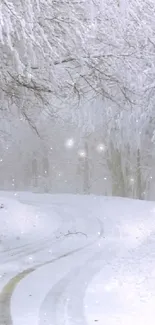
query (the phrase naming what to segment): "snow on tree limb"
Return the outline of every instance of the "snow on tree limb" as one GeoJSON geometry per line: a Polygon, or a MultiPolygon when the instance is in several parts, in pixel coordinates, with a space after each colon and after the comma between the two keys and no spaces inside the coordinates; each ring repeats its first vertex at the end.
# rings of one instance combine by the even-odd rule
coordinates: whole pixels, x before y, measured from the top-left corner
{"type": "MultiPolygon", "coordinates": [[[[49,1],[43,2],[38,0],[34,1],[29,0],[25,2],[19,0],[15,3],[7,0],[2,0],[0,12],[1,14],[1,43],[7,46],[7,56],[13,56],[15,74],[20,74],[26,76],[31,74],[38,79],[38,75],[42,80],[42,75],[45,74],[45,69],[53,89],[61,91],[66,90],[64,85],[69,82],[66,70],[66,66],[61,64],[68,64],[67,69],[76,68],[71,74],[75,85],[77,81],[77,71],[76,66],[79,65],[79,69],[85,70],[89,77],[90,66],[88,65],[93,61],[97,65],[100,60],[100,70],[106,69],[103,60],[118,59],[124,55],[131,55],[131,51],[126,53],[109,53],[110,48],[115,44],[115,38],[118,34],[120,27],[114,36],[113,40],[109,40],[110,45],[105,47],[105,37],[110,38],[107,34],[108,28],[111,28],[110,20],[114,18],[113,15],[107,19],[107,31],[105,30],[105,23],[102,24],[101,19],[103,12],[99,11],[100,6],[99,2],[90,1],[88,6],[86,0],[80,1],[49,1]],[[94,14],[89,16],[87,9],[89,8],[94,14]],[[64,83],[60,76],[63,76],[64,83]],[[98,38],[102,39],[98,43],[98,38]],[[56,68],[57,64],[61,66],[56,68]]],[[[83,80],[80,87],[82,90],[83,84],[83,80]]],[[[110,10],[109,15],[112,15],[110,10]]]]}
{"type": "MultiPolygon", "coordinates": [[[[153,84],[152,69],[154,70],[154,34],[155,26],[152,16],[152,12],[155,8],[155,3],[151,0],[140,1],[110,0],[103,1],[97,0],[76,0],[72,1],[66,0],[43,1],[39,0],[18,1],[8,0],[1,0],[0,9],[0,69],[1,78],[0,87],[1,91],[6,92],[7,98],[9,93],[14,100],[16,105],[20,106],[16,99],[20,97],[25,99],[26,106],[28,107],[28,98],[35,102],[37,107],[41,107],[44,101],[44,106],[49,106],[51,102],[75,103],[86,97],[93,96],[101,96],[103,100],[108,100],[119,108],[132,107],[142,98],[144,82],[146,89],[150,90],[149,95],[152,99],[153,89],[149,86],[153,84]],[[147,70],[147,75],[142,73],[147,70]]],[[[36,105],[31,105],[34,110],[36,105]]]]}

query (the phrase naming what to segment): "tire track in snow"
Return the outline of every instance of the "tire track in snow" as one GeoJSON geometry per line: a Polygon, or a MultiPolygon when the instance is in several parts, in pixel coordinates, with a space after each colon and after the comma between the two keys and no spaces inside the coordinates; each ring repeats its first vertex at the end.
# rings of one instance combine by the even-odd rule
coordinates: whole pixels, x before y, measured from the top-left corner
{"type": "Polygon", "coordinates": [[[86,247],[81,247],[83,248],[78,248],[72,251],[68,252],[53,259],[42,264],[40,264],[34,268],[29,268],[18,274],[9,281],[4,287],[1,293],[0,294],[0,325],[12,325],[12,319],[10,309],[11,297],[18,283],[26,277],[26,276],[35,271],[41,267],[55,262],[66,257],[74,254],[79,251],[84,249],[86,247]]]}
{"type": "MultiPolygon", "coordinates": [[[[50,247],[53,243],[53,241],[58,234],[62,227],[63,222],[61,222],[60,221],[60,226],[56,228],[54,232],[51,233],[51,238],[49,234],[49,236],[43,239],[42,238],[36,241],[31,242],[17,247],[15,247],[12,249],[4,249],[0,254],[1,265],[5,266],[5,263],[7,263],[15,261],[19,261],[19,258],[25,257],[29,254],[35,253],[50,247]],[[14,255],[8,256],[8,253],[14,255]]],[[[27,275],[32,272],[37,268],[35,267],[29,267],[19,273],[8,282],[3,288],[0,294],[0,325],[8,325],[12,324],[12,322],[10,312],[10,301],[12,293],[17,284],[27,275]]],[[[60,220],[62,221],[62,219],[59,215],[60,220]]]]}
{"type": "MultiPolygon", "coordinates": [[[[13,262],[19,261],[19,259],[23,259],[22,258],[27,256],[31,254],[31,255],[36,253],[39,252],[44,251],[44,250],[49,248],[54,243],[56,243],[56,241],[53,242],[52,240],[53,239],[54,240],[55,239],[54,235],[52,239],[51,240],[51,238],[45,239],[47,240],[38,241],[39,244],[38,245],[36,241],[34,246],[32,246],[30,245],[29,247],[25,249],[15,253],[13,255],[9,256],[6,254],[3,258],[3,264],[13,262]]],[[[1,255],[0,258],[2,258],[1,255]]]]}
{"type": "Polygon", "coordinates": [[[42,251],[49,248],[53,243],[53,240],[56,239],[54,243],[60,238],[56,238],[60,235],[60,232],[65,222],[60,216],[60,214],[58,214],[58,215],[61,220],[60,226],[53,232],[47,237],[43,239],[42,238],[36,241],[17,247],[16,247],[11,250],[7,250],[3,251],[0,253],[0,258],[2,259],[3,257],[3,264],[6,263],[12,262],[19,261],[19,258],[22,258],[27,256],[27,255],[36,253],[40,251],[42,251]],[[8,255],[9,252],[9,257],[8,255]],[[23,250],[24,248],[24,252],[23,250]]]}
{"type": "MultiPolygon", "coordinates": [[[[53,263],[61,259],[63,259],[78,252],[82,250],[86,247],[92,245],[92,241],[91,243],[89,242],[88,244],[65,253],[52,259],[51,259],[44,263],[41,263],[33,267],[26,269],[11,279],[5,286],[0,294],[0,325],[11,325],[12,321],[10,311],[10,307],[11,297],[18,283],[24,279],[27,275],[33,272],[43,266],[46,265],[53,263]]],[[[33,251],[30,243],[26,244],[26,248],[30,247],[29,248],[29,249],[23,252],[23,249],[25,245],[23,245],[23,248],[19,247],[20,251],[18,251],[18,247],[15,248],[15,256],[10,256],[10,258],[6,260],[6,262],[18,260],[20,256],[21,258],[30,252],[31,254],[37,252],[38,252],[45,248],[45,249],[53,244],[53,242],[51,242],[51,238],[50,237],[49,244],[50,245],[43,247],[43,242],[38,250],[38,244],[37,246],[33,251]]],[[[67,218],[67,213],[63,223],[66,225],[70,219],[71,218],[67,218]]],[[[62,233],[62,223],[61,226],[55,231],[55,235],[60,229],[62,233]]],[[[72,224],[73,226],[77,218],[74,219],[72,215],[72,224]]],[[[103,235],[102,232],[101,230],[101,234],[103,235]]],[[[97,240],[96,238],[95,241],[97,240]]]]}
{"type": "MultiPolygon", "coordinates": [[[[87,325],[87,322],[85,318],[85,312],[84,301],[84,296],[89,283],[93,279],[94,275],[100,271],[103,268],[105,259],[104,260],[105,254],[103,250],[97,252],[81,266],[74,269],[70,272],[56,284],[48,294],[44,300],[40,309],[39,320],[40,318],[39,325],[47,324],[54,325],[87,325]]],[[[116,253],[115,248],[109,258],[109,263],[116,258],[116,253]]],[[[107,256],[106,258],[106,264],[107,262],[107,256]]]]}
{"type": "Polygon", "coordinates": [[[40,264],[33,268],[29,268],[25,270],[18,274],[9,281],[4,287],[1,293],[0,294],[0,325],[12,325],[12,319],[11,315],[10,308],[11,297],[14,290],[18,283],[26,277],[26,276],[35,271],[41,267],[55,262],[66,257],[74,254],[79,251],[84,249],[86,247],[81,247],[83,248],[78,248],[72,251],[68,252],[53,259],[44,263],[40,264]]]}
{"type": "MultiPolygon", "coordinates": [[[[24,256],[25,257],[30,254],[34,254],[45,250],[49,248],[50,248],[51,245],[55,244],[60,241],[63,241],[63,238],[59,238],[60,234],[63,235],[62,230],[63,228],[63,232],[67,231],[68,229],[67,225],[70,221],[72,216],[71,213],[68,217],[68,213],[66,217],[63,221],[59,228],[53,233],[51,237],[47,237],[47,239],[41,240],[43,241],[39,240],[33,244],[35,244],[36,245],[32,248],[31,244],[27,247],[24,250],[22,249],[16,252],[16,251],[10,256],[9,257],[7,253],[4,255],[0,254],[0,258],[4,257],[3,258],[3,264],[6,263],[19,261],[19,257],[21,260],[24,256]],[[56,239],[55,241],[53,240],[56,239]]],[[[72,227],[74,227],[74,223],[76,223],[76,218],[72,219],[72,227]]],[[[58,215],[59,215],[61,210],[59,209],[58,208],[59,212],[58,215]]],[[[97,219],[99,223],[99,219],[95,218],[97,219]]]]}
{"type": "MultiPolygon", "coordinates": [[[[100,233],[99,231],[96,239],[86,244],[82,247],[77,248],[64,254],[57,257],[52,260],[49,261],[45,263],[43,263],[37,266],[33,272],[41,267],[46,266],[49,264],[50,266],[53,263],[65,258],[66,258],[81,251],[83,251],[87,248],[89,248],[95,244],[102,236],[103,238],[103,226],[100,220],[96,218],[100,226],[100,233]]],[[[38,291],[39,289],[39,283],[44,281],[43,280],[42,277],[39,282],[38,280],[38,291]]],[[[22,305],[20,307],[21,310],[23,310],[22,305]]],[[[22,295],[22,291],[20,294],[22,295]]],[[[29,286],[28,282],[27,285],[29,286]]],[[[89,251],[91,252],[90,249],[89,251]]],[[[31,298],[33,299],[32,296],[31,298]]],[[[30,314],[29,311],[28,313],[30,314]]],[[[33,297],[33,294],[32,295],[33,297]]],[[[13,313],[14,315],[14,312],[13,313]]],[[[21,317],[22,319],[22,316],[21,317]]],[[[30,322],[31,324],[31,321],[30,322]]]]}
{"type": "MultiPolygon", "coordinates": [[[[30,242],[11,248],[12,247],[5,248],[0,251],[0,258],[2,258],[6,256],[8,257],[8,254],[10,254],[10,258],[11,260],[11,256],[16,256],[16,255],[20,256],[20,253],[22,253],[24,248],[24,250],[28,248],[28,252],[35,244],[38,248],[38,244],[42,245],[43,244],[47,241],[51,240],[51,238],[55,238],[57,236],[61,229],[64,222],[62,218],[58,212],[56,215],[57,218],[59,218],[59,223],[58,227],[55,228],[53,232],[51,232],[48,236],[42,237],[38,240],[34,240],[30,242]]],[[[52,208],[55,208],[56,206],[57,205],[52,205],[52,208]]],[[[46,216],[42,215],[41,215],[42,218],[46,216]]],[[[52,216],[52,211],[56,212],[54,211],[56,210],[52,210],[51,213],[52,216]]],[[[39,206],[35,205],[36,208],[39,208],[37,207],[39,206]]]]}
{"type": "MultiPolygon", "coordinates": [[[[33,245],[34,244],[41,242],[47,239],[48,241],[49,237],[50,236],[46,237],[43,239],[38,240],[34,241],[34,240],[26,244],[20,245],[13,248],[7,247],[9,248],[6,248],[0,252],[0,257],[2,257],[9,253],[13,254],[14,252],[15,254],[21,251],[26,248],[30,248],[29,247],[31,248],[33,245]]],[[[53,236],[53,233],[52,234],[53,236]]]]}

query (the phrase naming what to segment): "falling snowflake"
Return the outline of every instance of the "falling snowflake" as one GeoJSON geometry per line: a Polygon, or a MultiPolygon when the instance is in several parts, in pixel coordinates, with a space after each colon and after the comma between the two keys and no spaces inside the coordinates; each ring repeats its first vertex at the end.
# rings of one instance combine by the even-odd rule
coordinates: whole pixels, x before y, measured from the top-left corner
{"type": "Polygon", "coordinates": [[[97,145],[97,148],[96,148],[99,153],[104,152],[106,149],[105,145],[102,143],[101,143],[97,145]]]}
{"type": "Polygon", "coordinates": [[[85,158],[86,156],[86,152],[84,150],[80,150],[78,153],[78,154],[81,158],[85,158]]]}
{"type": "Polygon", "coordinates": [[[66,148],[69,148],[70,149],[71,147],[72,149],[75,143],[74,139],[72,138],[68,139],[67,139],[65,143],[66,148]]]}

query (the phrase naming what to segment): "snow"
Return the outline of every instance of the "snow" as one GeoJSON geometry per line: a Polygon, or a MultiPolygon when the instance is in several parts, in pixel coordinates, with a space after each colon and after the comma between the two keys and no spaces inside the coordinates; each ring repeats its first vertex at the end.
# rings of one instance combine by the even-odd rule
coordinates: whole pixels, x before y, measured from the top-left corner
{"type": "Polygon", "coordinates": [[[5,243],[12,239],[16,240],[22,237],[23,242],[23,238],[32,237],[40,235],[51,234],[54,230],[58,228],[59,224],[59,217],[54,214],[53,209],[50,216],[50,208],[46,207],[46,213],[43,209],[24,204],[19,202],[15,199],[1,196],[0,198],[0,202],[2,202],[3,206],[0,210],[0,228],[1,234],[0,232],[2,242],[5,243]],[[46,223],[44,222],[45,214],[48,222],[46,223]]]}
{"type": "Polygon", "coordinates": [[[71,139],[67,139],[65,144],[66,148],[73,148],[75,142],[73,138],[69,138],[71,139]]]}
{"type": "MultiPolygon", "coordinates": [[[[1,193],[1,201],[5,206],[0,211],[0,226],[6,234],[5,245],[0,251],[1,267],[0,286],[2,290],[12,277],[16,277],[16,285],[10,292],[11,300],[5,302],[11,315],[13,325],[40,325],[44,324],[51,325],[59,325],[94,324],[94,323],[111,325],[152,324],[155,316],[154,306],[155,286],[155,203],[135,200],[117,198],[73,195],[57,195],[26,193],[1,193]],[[17,242],[16,238],[24,225],[25,235],[17,242]],[[7,247],[11,242],[13,257],[7,247]],[[36,220],[36,214],[39,216],[35,230],[33,225],[36,220]],[[26,270],[28,271],[22,274],[18,280],[18,274],[26,270]]],[[[3,289],[0,296],[0,307],[2,296],[3,289]]]]}

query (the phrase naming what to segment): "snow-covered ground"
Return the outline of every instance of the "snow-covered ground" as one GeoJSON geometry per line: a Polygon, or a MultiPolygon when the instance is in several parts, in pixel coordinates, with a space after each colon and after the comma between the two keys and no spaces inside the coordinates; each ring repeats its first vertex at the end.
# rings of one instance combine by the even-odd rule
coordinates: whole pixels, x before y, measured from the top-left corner
{"type": "Polygon", "coordinates": [[[108,198],[89,196],[35,194],[31,193],[11,193],[0,192],[0,202],[3,206],[0,211],[0,324],[15,325],[84,325],[89,324],[110,325],[153,324],[155,316],[154,300],[155,294],[155,203],[117,198],[108,198]]]}

